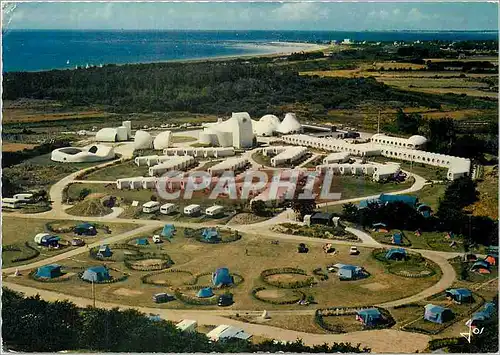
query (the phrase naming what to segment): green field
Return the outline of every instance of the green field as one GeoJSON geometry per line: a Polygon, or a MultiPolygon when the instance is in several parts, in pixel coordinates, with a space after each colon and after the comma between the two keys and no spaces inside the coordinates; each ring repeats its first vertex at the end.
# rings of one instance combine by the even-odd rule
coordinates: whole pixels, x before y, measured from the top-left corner
{"type": "Polygon", "coordinates": [[[131,160],[106,167],[90,173],[81,178],[85,180],[102,181],[114,181],[120,178],[124,178],[138,176],[148,176],[148,166],[138,166],[131,160]]]}
{"type": "Polygon", "coordinates": [[[393,162],[400,164],[402,170],[408,171],[420,176],[428,180],[446,180],[447,169],[439,167],[428,165],[420,163],[411,163],[406,161],[400,160],[395,160],[380,156],[375,157],[371,157],[367,160],[380,163],[393,162]]]}

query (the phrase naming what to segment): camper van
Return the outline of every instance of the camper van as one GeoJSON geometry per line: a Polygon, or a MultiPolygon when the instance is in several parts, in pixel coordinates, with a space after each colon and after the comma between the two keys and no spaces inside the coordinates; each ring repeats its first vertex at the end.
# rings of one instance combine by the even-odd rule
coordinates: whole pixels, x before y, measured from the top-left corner
{"type": "Polygon", "coordinates": [[[178,206],[176,204],[172,203],[166,203],[160,207],[160,213],[166,215],[177,211],[178,210],[178,206]]]}
{"type": "Polygon", "coordinates": [[[33,198],[33,194],[31,193],[19,193],[21,194],[16,194],[12,197],[15,199],[21,202],[32,202],[33,198]]]}
{"type": "Polygon", "coordinates": [[[153,213],[160,210],[160,203],[156,201],[150,201],[144,204],[143,203],[142,209],[143,213],[153,213]]]}
{"type": "Polygon", "coordinates": [[[2,201],[2,208],[11,208],[13,209],[21,207],[22,203],[23,202],[19,200],[14,198],[3,198],[2,201]]]}
{"type": "Polygon", "coordinates": [[[196,204],[192,204],[190,205],[185,207],[184,210],[184,214],[190,216],[194,216],[200,214],[201,210],[201,206],[196,204]]]}
{"type": "Polygon", "coordinates": [[[224,213],[224,207],[219,205],[215,205],[210,207],[205,210],[205,214],[208,216],[218,216],[224,213]]]}

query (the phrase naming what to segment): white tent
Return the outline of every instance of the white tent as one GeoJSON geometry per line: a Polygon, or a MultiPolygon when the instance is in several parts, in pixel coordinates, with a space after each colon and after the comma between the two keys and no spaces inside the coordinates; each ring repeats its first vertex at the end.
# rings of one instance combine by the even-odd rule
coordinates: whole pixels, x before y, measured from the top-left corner
{"type": "Polygon", "coordinates": [[[157,150],[168,148],[170,144],[172,133],[171,131],[166,131],[162,132],[156,136],[153,142],[154,149],[157,150]]]}
{"type": "Polygon", "coordinates": [[[153,148],[153,138],[148,132],[140,130],[136,131],[134,139],[134,149],[148,149],[153,148]]]}
{"type": "Polygon", "coordinates": [[[287,113],[284,119],[280,124],[277,130],[279,133],[286,134],[301,132],[302,130],[302,126],[300,123],[297,119],[295,114],[293,113],[287,113]]]}

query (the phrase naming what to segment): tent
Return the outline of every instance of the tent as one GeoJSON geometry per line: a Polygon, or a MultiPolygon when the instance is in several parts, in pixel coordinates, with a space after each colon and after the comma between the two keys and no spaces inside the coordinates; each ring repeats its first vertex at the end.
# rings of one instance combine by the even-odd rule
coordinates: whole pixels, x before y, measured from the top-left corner
{"type": "Polygon", "coordinates": [[[161,234],[160,234],[162,237],[169,238],[173,237],[174,234],[176,229],[175,228],[173,224],[165,224],[163,228],[161,234]]]}
{"type": "Polygon", "coordinates": [[[486,262],[490,265],[493,266],[497,264],[497,258],[495,258],[495,257],[491,255],[487,255],[485,259],[483,260],[486,262]]]}
{"type": "Polygon", "coordinates": [[[142,246],[149,245],[149,242],[147,238],[138,238],[136,241],[136,245],[140,245],[142,246]]]}
{"type": "Polygon", "coordinates": [[[402,243],[402,233],[398,232],[396,233],[394,233],[392,237],[392,243],[397,245],[401,245],[402,243]]]}
{"type": "Polygon", "coordinates": [[[370,308],[368,309],[363,309],[357,312],[356,315],[356,320],[360,321],[366,326],[373,326],[379,324],[383,321],[383,317],[380,311],[376,308],[370,308]]]}
{"type": "Polygon", "coordinates": [[[432,210],[430,206],[427,205],[422,203],[418,205],[417,210],[423,217],[428,218],[432,215],[431,214],[432,210]]]}
{"type": "Polygon", "coordinates": [[[219,233],[216,229],[212,228],[205,228],[204,230],[203,228],[202,235],[201,233],[203,239],[209,242],[216,242],[221,240],[219,233]]]}
{"type": "Polygon", "coordinates": [[[108,280],[112,279],[111,278],[108,269],[104,266],[97,266],[95,267],[91,267],[84,271],[83,276],[82,274],[82,279],[91,282],[91,281],[96,282],[100,282],[108,280]]]}
{"type": "Polygon", "coordinates": [[[209,287],[205,288],[203,288],[198,291],[197,296],[197,297],[201,298],[205,298],[212,297],[214,294],[211,288],[209,287]]]}
{"type": "Polygon", "coordinates": [[[473,271],[480,273],[490,273],[490,264],[484,261],[477,261],[472,265],[470,270],[473,271]]]}
{"type": "Polygon", "coordinates": [[[454,315],[453,314],[453,313],[450,309],[435,305],[431,304],[429,304],[425,306],[425,308],[424,319],[432,322],[441,324],[446,322],[452,319],[454,315]]]}
{"type": "Polygon", "coordinates": [[[389,250],[388,250],[385,256],[386,259],[389,260],[402,260],[406,259],[407,255],[406,250],[401,248],[393,248],[389,250]]]}
{"type": "Polygon", "coordinates": [[[360,267],[352,265],[342,265],[341,263],[341,267],[338,268],[338,275],[340,280],[352,280],[362,276],[362,271],[364,270],[360,267]]]}
{"type": "Polygon", "coordinates": [[[212,275],[212,284],[217,287],[234,284],[234,280],[229,271],[227,268],[218,268],[212,275]]]}
{"type": "Polygon", "coordinates": [[[75,226],[74,231],[75,233],[79,235],[83,235],[92,236],[97,234],[97,230],[94,225],[93,225],[89,223],[82,223],[75,226]]]}
{"type": "Polygon", "coordinates": [[[112,256],[112,252],[108,245],[101,245],[99,248],[98,253],[97,251],[97,256],[104,257],[110,257],[112,256]]]}
{"type": "Polygon", "coordinates": [[[56,264],[51,264],[53,265],[46,265],[41,267],[37,269],[36,276],[40,278],[46,278],[50,279],[58,277],[62,275],[61,268],[61,266],[56,264]]]}
{"type": "Polygon", "coordinates": [[[473,298],[472,293],[471,291],[465,288],[460,288],[456,289],[452,289],[446,290],[446,297],[453,299],[456,303],[460,304],[465,303],[471,303],[473,302],[473,298]]]}

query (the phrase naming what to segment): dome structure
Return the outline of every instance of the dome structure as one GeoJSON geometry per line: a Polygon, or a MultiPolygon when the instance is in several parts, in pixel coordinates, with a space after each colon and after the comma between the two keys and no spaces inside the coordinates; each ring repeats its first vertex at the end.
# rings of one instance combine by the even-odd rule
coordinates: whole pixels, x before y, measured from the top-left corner
{"type": "Polygon", "coordinates": [[[200,133],[200,137],[205,144],[207,141],[215,142],[222,147],[248,148],[253,145],[253,138],[254,138],[252,121],[248,113],[244,112],[240,112],[238,113],[233,113],[231,118],[225,121],[219,121],[215,123],[206,124],[203,133],[200,133]]]}
{"type": "Polygon", "coordinates": [[[96,141],[101,142],[114,142],[118,141],[118,133],[116,128],[103,128],[96,133],[96,141]]]}
{"type": "Polygon", "coordinates": [[[277,132],[284,134],[288,134],[300,132],[302,131],[302,126],[298,120],[297,119],[295,114],[293,113],[287,113],[284,119],[280,124],[277,130],[277,132]]]}
{"type": "Polygon", "coordinates": [[[408,142],[414,145],[415,146],[419,146],[423,145],[427,143],[427,139],[424,137],[420,135],[414,135],[409,138],[408,137],[408,142]]]}
{"type": "Polygon", "coordinates": [[[151,135],[147,132],[145,131],[139,130],[135,132],[134,143],[134,149],[148,149],[153,148],[153,139],[151,135]]]}
{"type": "Polygon", "coordinates": [[[80,163],[87,162],[94,162],[110,160],[115,158],[115,153],[113,147],[108,146],[104,145],[91,145],[93,146],[82,147],[84,148],[76,147],[65,147],[53,150],[51,154],[51,161],[62,162],[80,163]]]}
{"type": "Polygon", "coordinates": [[[260,122],[268,124],[272,126],[276,130],[279,126],[281,122],[277,116],[270,114],[268,114],[261,117],[262,118],[258,121],[260,122]]]}
{"type": "Polygon", "coordinates": [[[153,142],[153,146],[155,150],[158,150],[168,148],[170,144],[172,133],[171,131],[165,131],[163,132],[162,132],[156,136],[153,142]]]}

